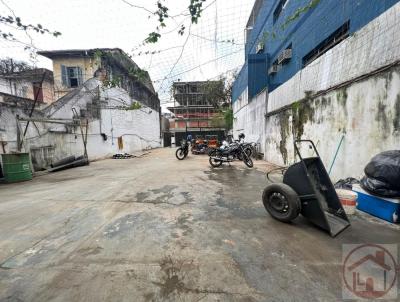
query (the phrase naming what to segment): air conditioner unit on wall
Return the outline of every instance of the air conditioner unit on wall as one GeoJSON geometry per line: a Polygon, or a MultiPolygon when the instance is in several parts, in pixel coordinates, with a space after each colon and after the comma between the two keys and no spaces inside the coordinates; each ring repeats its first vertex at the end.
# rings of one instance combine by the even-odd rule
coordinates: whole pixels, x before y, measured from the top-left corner
{"type": "Polygon", "coordinates": [[[281,64],[286,62],[292,58],[292,49],[290,48],[286,49],[278,56],[278,64],[281,64]]]}
{"type": "Polygon", "coordinates": [[[275,64],[271,66],[268,71],[268,75],[274,74],[278,72],[278,67],[279,69],[278,65],[275,65],[275,64]]]}
{"type": "Polygon", "coordinates": [[[264,46],[265,46],[263,42],[260,42],[257,44],[256,51],[257,54],[263,51],[264,51],[264,46]]]}

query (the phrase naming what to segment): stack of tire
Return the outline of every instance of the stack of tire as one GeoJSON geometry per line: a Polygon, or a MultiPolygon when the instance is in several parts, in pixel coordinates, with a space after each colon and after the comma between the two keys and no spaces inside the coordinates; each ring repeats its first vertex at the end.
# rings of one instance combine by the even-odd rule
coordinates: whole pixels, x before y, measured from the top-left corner
{"type": "Polygon", "coordinates": [[[383,152],[373,157],[364,170],[365,176],[361,179],[360,183],[363,189],[375,195],[385,197],[396,198],[400,198],[400,150],[392,150],[383,152]]]}

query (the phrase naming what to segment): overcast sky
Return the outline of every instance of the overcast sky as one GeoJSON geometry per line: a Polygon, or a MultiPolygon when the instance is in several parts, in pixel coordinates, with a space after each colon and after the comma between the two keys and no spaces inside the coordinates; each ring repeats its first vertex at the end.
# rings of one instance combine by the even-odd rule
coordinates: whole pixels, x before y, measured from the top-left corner
{"type": "MultiPolygon", "coordinates": [[[[162,31],[168,33],[163,35],[159,43],[138,47],[157,24],[156,18],[142,9],[133,7],[125,2],[144,7],[154,12],[155,0],[84,0],[0,0],[0,14],[12,15],[6,4],[22,19],[23,23],[41,24],[49,29],[59,31],[63,34],[56,38],[49,35],[31,34],[35,46],[40,50],[106,48],[117,47],[132,55],[135,62],[142,68],[148,70],[164,106],[170,99],[169,91],[173,81],[179,79],[183,81],[213,79],[224,73],[238,68],[244,62],[244,31],[254,0],[207,0],[204,4],[206,8],[198,25],[192,25],[189,36],[190,19],[186,16],[189,0],[166,0],[165,4],[170,8],[170,15],[180,15],[167,22],[167,28],[162,31]],[[186,25],[187,30],[185,35],[179,36],[176,27],[182,23],[186,25]],[[162,51],[152,55],[142,55],[147,51],[162,51]],[[234,40],[233,43],[226,40],[234,40]]],[[[0,56],[25,60],[29,60],[29,52],[24,50],[24,44],[0,41],[0,56]]],[[[52,68],[51,61],[39,56],[36,63],[38,67],[52,68]]],[[[30,38],[21,33],[17,35],[20,40],[29,44],[30,38]]],[[[0,30],[4,31],[12,29],[1,26],[0,30]]]]}

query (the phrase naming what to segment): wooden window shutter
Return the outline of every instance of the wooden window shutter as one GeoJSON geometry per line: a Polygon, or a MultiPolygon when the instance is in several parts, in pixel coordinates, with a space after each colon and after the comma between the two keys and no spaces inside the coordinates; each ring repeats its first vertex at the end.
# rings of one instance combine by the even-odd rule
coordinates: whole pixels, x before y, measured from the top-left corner
{"type": "Polygon", "coordinates": [[[78,73],[78,85],[80,86],[83,82],[82,69],[79,67],[77,67],[78,73]]]}
{"type": "Polygon", "coordinates": [[[62,85],[66,87],[69,87],[67,72],[67,67],[63,65],[61,65],[61,71],[62,81],[62,85]]]}

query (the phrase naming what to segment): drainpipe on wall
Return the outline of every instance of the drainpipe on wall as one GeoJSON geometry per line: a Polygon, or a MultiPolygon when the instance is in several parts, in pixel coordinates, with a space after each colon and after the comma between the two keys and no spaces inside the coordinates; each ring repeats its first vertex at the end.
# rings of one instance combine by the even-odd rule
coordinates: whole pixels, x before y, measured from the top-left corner
{"type": "Polygon", "coordinates": [[[264,160],[266,160],[267,150],[267,143],[266,145],[267,137],[267,123],[268,105],[268,101],[269,95],[268,88],[266,88],[265,105],[264,122],[265,122],[264,131],[264,160]]]}

